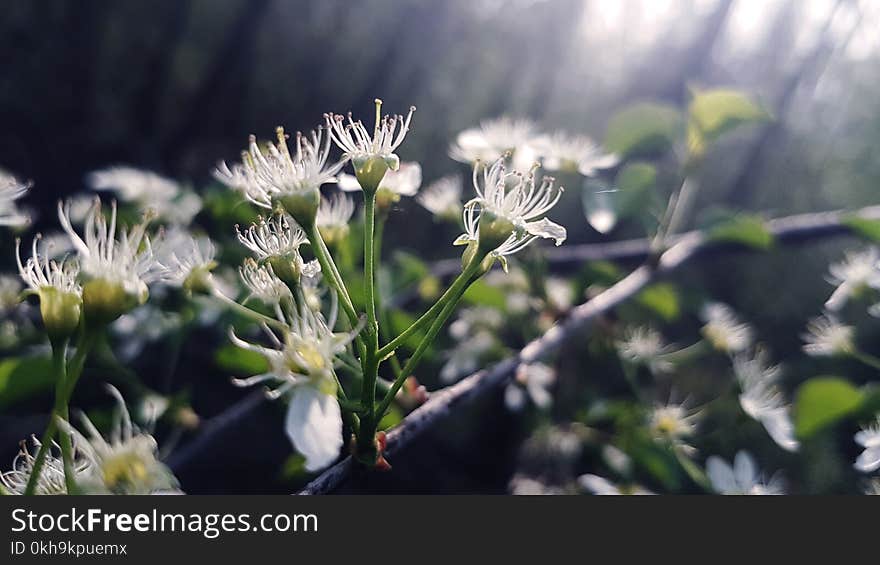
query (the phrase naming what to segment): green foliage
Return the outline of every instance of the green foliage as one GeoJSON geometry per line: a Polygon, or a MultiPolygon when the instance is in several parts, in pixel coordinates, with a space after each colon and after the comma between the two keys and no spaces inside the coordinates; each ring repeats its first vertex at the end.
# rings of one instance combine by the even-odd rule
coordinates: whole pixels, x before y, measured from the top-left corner
{"type": "Polygon", "coordinates": [[[842,224],[848,227],[857,235],[873,242],[880,242],[880,220],[876,220],[864,218],[857,216],[851,216],[846,218],[842,219],[842,224]]]}
{"type": "Polygon", "coordinates": [[[728,242],[741,244],[759,250],[766,250],[772,246],[774,239],[773,234],[769,232],[763,219],[758,215],[739,214],[710,228],[707,235],[710,241],[728,242]]]}
{"type": "Polygon", "coordinates": [[[864,392],[858,389],[845,380],[837,377],[818,377],[809,380],[799,387],[796,395],[794,415],[796,434],[801,438],[807,438],[849,416],[853,415],[860,409],[865,398],[864,392]]]}
{"type": "Polygon", "coordinates": [[[688,128],[687,132],[688,146],[691,155],[699,156],[704,153],[708,145],[725,133],[741,125],[766,121],[770,119],[770,115],[758,104],[743,92],[731,89],[713,89],[704,91],[694,91],[692,100],[688,110],[688,128]]]}
{"type": "Polygon", "coordinates": [[[671,106],[654,103],[639,103],[623,110],[614,115],[609,122],[605,139],[605,146],[610,150],[625,158],[656,155],[662,153],[669,148],[680,135],[682,128],[682,118],[679,110],[671,106]]]}
{"type": "Polygon", "coordinates": [[[490,307],[503,310],[506,304],[505,292],[500,288],[489,285],[482,280],[478,280],[470,286],[464,294],[462,300],[470,304],[490,307]]]}
{"type": "Polygon", "coordinates": [[[221,369],[235,375],[253,375],[266,372],[269,368],[268,363],[263,356],[255,352],[243,349],[231,344],[227,344],[216,351],[214,358],[216,365],[221,369]]]}
{"type": "Polygon", "coordinates": [[[54,385],[51,363],[49,357],[19,357],[0,360],[0,409],[4,409],[25,399],[50,390],[54,385]]]}
{"type": "Polygon", "coordinates": [[[680,305],[679,295],[676,289],[672,284],[666,283],[658,283],[645,288],[636,298],[637,302],[642,306],[650,310],[667,322],[675,321],[680,315],[681,310],[680,305]]]}

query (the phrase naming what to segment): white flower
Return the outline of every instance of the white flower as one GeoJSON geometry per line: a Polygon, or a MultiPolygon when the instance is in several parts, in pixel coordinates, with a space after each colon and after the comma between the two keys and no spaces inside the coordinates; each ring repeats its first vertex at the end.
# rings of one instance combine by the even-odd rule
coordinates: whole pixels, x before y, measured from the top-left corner
{"type": "Polygon", "coordinates": [[[63,432],[73,434],[82,457],[89,463],[88,472],[76,482],[88,493],[117,494],[148,494],[178,489],[178,483],[172,472],[158,459],[158,448],[154,437],[134,425],[121,394],[114,387],[106,386],[118,404],[113,427],[105,438],[84,414],[80,417],[88,438],[64,421],[58,422],[63,432]]]}
{"type": "MultiPolygon", "coordinates": [[[[397,170],[389,169],[383,177],[378,187],[379,191],[387,191],[398,198],[402,196],[413,196],[417,193],[422,181],[422,175],[421,166],[415,162],[402,162],[397,170]]],[[[338,187],[342,190],[348,192],[360,191],[361,187],[356,176],[344,174],[339,177],[338,187]]]]}
{"type": "Polygon", "coordinates": [[[542,135],[530,141],[530,145],[542,162],[544,168],[551,171],[576,171],[585,176],[593,176],[597,170],[613,167],[619,162],[619,158],[613,154],[605,153],[600,146],[591,139],[585,136],[572,136],[562,132],[557,132],[551,135],[542,135]]]}
{"type": "Polygon", "coordinates": [[[445,219],[456,219],[462,212],[463,205],[461,201],[462,189],[461,179],[457,176],[448,176],[440,179],[431,184],[420,193],[417,199],[421,205],[437,217],[445,219]]]}
{"type": "Polygon", "coordinates": [[[761,423],[771,437],[779,446],[788,451],[796,451],[799,447],[799,443],[794,436],[794,427],[790,416],[791,407],[778,385],[778,379],[781,373],[780,366],[768,364],[766,351],[759,348],[753,357],[743,353],[736,355],[733,360],[734,371],[741,390],[739,401],[743,410],[748,416],[761,423]]]}
{"type": "Polygon", "coordinates": [[[331,135],[325,135],[322,129],[312,132],[308,139],[298,131],[296,135],[296,152],[292,155],[288,148],[286,135],[280,126],[276,131],[278,144],[266,143],[264,149],[260,148],[255,136],[250,135],[248,151],[243,153],[242,163],[230,167],[224,162],[220,163],[214,173],[215,178],[234,189],[239,190],[255,205],[272,210],[274,201],[281,200],[288,196],[307,196],[318,190],[323,184],[336,182],[336,175],[345,164],[345,160],[326,166],[330,151],[331,135]]]}
{"type": "Polygon", "coordinates": [[[548,304],[551,308],[557,312],[564,312],[570,309],[574,303],[575,295],[571,282],[562,278],[550,276],[545,280],[545,291],[548,304]]]}
{"type": "Polygon", "coordinates": [[[616,342],[616,346],[619,356],[624,360],[638,366],[646,366],[654,374],[668,373],[675,367],[665,356],[673,352],[673,347],[664,342],[663,337],[659,332],[649,327],[636,327],[627,330],[623,339],[616,342]]]}
{"type": "Polygon", "coordinates": [[[518,171],[507,172],[503,160],[499,159],[489,168],[474,167],[473,183],[478,196],[464,205],[463,218],[466,232],[455,241],[456,246],[475,242],[485,246],[493,257],[503,257],[520,251],[538,237],[553,239],[558,247],[566,238],[566,229],[543,216],[558,202],[562,194],[562,187],[555,187],[553,178],[545,177],[537,187],[533,173],[524,174],[518,171]]]}
{"type": "Polygon", "coordinates": [[[0,171],[0,226],[21,226],[26,224],[30,221],[29,217],[18,210],[16,203],[17,200],[24,196],[31,186],[31,183],[21,183],[14,177],[4,172],[0,171]]]}
{"type": "MultiPolygon", "coordinates": [[[[137,203],[143,208],[152,208],[158,216],[173,223],[183,225],[190,223],[192,219],[201,209],[201,199],[190,191],[184,192],[178,183],[153,172],[125,166],[118,166],[90,173],[87,177],[87,183],[96,191],[114,191],[122,201],[137,203]]],[[[77,214],[73,213],[73,219],[75,223],[77,214]]]]}
{"type": "Polygon", "coordinates": [[[456,320],[451,323],[449,327],[449,332],[452,337],[458,341],[463,341],[478,334],[482,330],[488,330],[491,332],[500,328],[504,321],[503,317],[499,311],[493,308],[485,307],[464,308],[459,314],[456,320]]]}
{"type": "Polygon", "coordinates": [[[30,289],[37,293],[50,289],[60,292],[81,295],[82,289],[77,280],[79,269],[78,265],[74,262],[63,259],[59,261],[49,259],[52,250],[45,244],[41,253],[37,246],[41,239],[39,233],[32,242],[32,256],[22,263],[20,252],[20,240],[16,240],[16,256],[17,264],[21,278],[30,289]]]}
{"type": "Polygon", "coordinates": [[[508,385],[505,391],[505,403],[509,410],[517,411],[523,408],[527,396],[537,408],[544,410],[548,409],[554,400],[550,390],[556,380],[556,373],[554,369],[542,363],[521,364],[517,369],[514,381],[508,385]]]}
{"type": "Polygon", "coordinates": [[[497,340],[490,331],[479,331],[468,338],[463,340],[453,349],[448,353],[448,357],[440,371],[440,379],[445,383],[451,383],[466,375],[470,374],[477,370],[486,356],[496,345],[497,340]]]}
{"type": "MultiPolygon", "coordinates": [[[[32,451],[29,450],[25,441],[21,441],[20,450],[13,461],[12,470],[0,474],[0,482],[9,494],[21,495],[25,493],[41,443],[36,437],[31,437],[32,451]]],[[[59,446],[53,442],[45,457],[40,474],[35,484],[34,495],[58,495],[67,494],[64,467],[59,446]]],[[[73,468],[77,480],[88,473],[89,462],[79,457],[79,453],[74,444],[73,455],[73,468]]]]}
{"type": "Polygon", "coordinates": [[[702,308],[701,316],[705,324],[702,329],[703,335],[714,348],[725,353],[736,353],[744,351],[750,347],[753,341],[753,330],[749,324],[740,322],[736,315],[727,305],[719,303],[709,303],[702,308]]]}
{"type": "Polygon", "coordinates": [[[289,288],[281,279],[277,277],[270,264],[260,264],[248,257],[239,268],[239,275],[250,293],[247,299],[256,298],[267,304],[276,305],[284,299],[292,296],[289,288]]]}
{"type": "Polygon", "coordinates": [[[354,213],[355,207],[354,201],[348,196],[340,193],[336,193],[327,198],[322,198],[320,206],[317,215],[316,222],[318,227],[331,230],[342,229],[348,230],[348,225],[354,213]]]}
{"type": "Polygon", "coordinates": [[[775,476],[765,482],[752,456],[747,451],[739,451],[735,457],[733,467],[719,457],[713,456],[708,458],[706,466],[707,474],[713,487],[717,493],[725,495],[779,495],[784,494],[782,480],[775,476]]]}
{"type": "Polygon", "coordinates": [[[449,153],[454,160],[471,165],[494,162],[508,153],[512,155],[514,162],[514,167],[527,168],[531,166],[534,161],[534,153],[528,144],[534,135],[535,126],[531,121],[506,117],[502,117],[494,120],[483,120],[477,128],[467,129],[459,133],[449,153]]]}
{"type": "Polygon", "coordinates": [[[520,496],[537,496],[558,495],[563,494],[561,490],[555,487],[546,484],[538,480],[525,476],[517,474],[512,477],[509,483],[510,494],[520,496]]]}
{"type": "Polygon", "coordinates": [[[654,493],[637,485],[621,485],[615,484],[605,478],[592,474],[585,474],[578,477],[578,484],[585,490],[596,495],[653,495],[654,493]]]}
{"type": "Polygon", "coordinates": [[[670,440],[677,443],[686,438],[695,434],[697,423],[700,418],[700,413],[687,409],[686,403],[676,404],[671,402],[665,405],[656,405],[651,412],[648,425],[650,430],[655,437],[670,440]]]}
{"type": "Polygon", "coordinates": [[[268,221],[260,217],[257,222],[242,233],[237,225],[235,229],[239,242],[252,252],[260,260],[265,260],[274,257],[300,257],[299,249],[304,244],[309,243],[306,234],[287,214],[275,214],[268,221]]]}
{"type": "Polygon", "coordinates": [[[20,301],[21,282],[19,278],[10,274],[0,274],[0,313],[5,313],[19,305],[20,301]]]}
{"type": "Polygon", "coordinates": [[[824,314],[809,321],[807,325],[807,332],[801,336],[804,341],[803,350],[809,355],[816,357],[825,357],[850,354],[855,351],[854,335],[855,331],[853,327],[843,324],[830,314],[824,314]]]}
{"type": "Polygon", "coordinates": [[[215,257],[215,248],[213,242],[207,236],[194,236],[185,229],[178,227],[174,227],[161,236],[155,246],[154,251],[156,259],[162,270],[161,279],[165,282],[174,286],[188,286],[195,282],[200,277],[209,276],[211,270],[216,266],[215,257]]]}
{"type": "Polygon", "coordinates": [[[864,251],[856,253],[852,252],[847,253],[843,261],[833,264],[829,268],[828,282],[837,287],[825,304],[827,310],[836,311],[841,309],[850,298],[867,288],[880,288],[880,269],[877,264],[880,260],[880,251],[875,247],[870,247],[864,251]]]}
{"type": "MultiPolygon", "coordinates": [[[[387,168],[382,170],[383,175],[386,169],[397,170],[400,164],[399,158],[394,152],[402,143],[408,131],[415,107],[411,106],[405,119],[402,115],[392,115],[381,117],[381,100],[375,99],[376,110],[375,123],[372,135],[360,120],[354,121],[350,113],[346,117],[331,113],[325,116],[328,129],[334,141],[342,150],[347,158],[351,159],[359,178],[362,178],[363,170],[373,160],[382,160],[387,168]]],[[[380,175],[376,182],[382,179],[380,175]]]]}
{"type": "Polygon", "coordinates": [[[880,468],[880,417],[878,420],[855,434],[854,440],[865,449],[858,457],[854,466],[858,471],[867,473],[872,472],[880,468]]]}
{"type": "Polygon", "coordinates": [[[867,483],[865,486],[864,493],[865,495],[874,496],[880,496],[880,479],[876,478],[867,483]]]}
{"type": "Polygon", "coordinates": [[[357,332],[346,334],[334,334],[330,328],[335,324],[335,312],[330,316],[329,325],[320,314],[302,304],[294,317],[288,320],[289,330],[281,337],[270,335],[276,348],[268,348],[243,341],[231,332],[231,340],[236,346],[259,353],[268,360],[269,372],[233,382],[243,387],[268,382],[275,386],[266,393],[272,399],[286,395],[290,397],[285,426],[287,434],[296,450],[306,457],[306,470],[316,471],[330,464],[336,459],[343,444],[341,411],[336,396],[337,389],[334,367],[337,363],[337,356],[344,351],[357,332]]]}
{"type": "Polygon", "coordinates": [[[82,238],[77,234],[69,218],[69,206],[59,202],[58,213],[62,227],[69,237],[78,255],[81,272],[89,279],[98,279],[120,285],[128,295],[144,297],[147,291],[147,284],[159,280],[162,275],[162,267],[155,261],[150,240],[146,234],[147,218],[127,231],[121,229],[117,231],[117,214],[115,202],[111,203],[111,210],[109,222],[102,212],[101,201],[97,198],[86,219],[82,238]]]}

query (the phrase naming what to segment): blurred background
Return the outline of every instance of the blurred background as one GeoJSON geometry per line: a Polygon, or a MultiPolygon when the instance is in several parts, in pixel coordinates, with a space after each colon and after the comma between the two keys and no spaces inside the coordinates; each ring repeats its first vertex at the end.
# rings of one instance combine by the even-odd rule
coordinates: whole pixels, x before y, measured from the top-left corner
{"type": "MultiPolygon", "coordinates": [[[[776,119],[738,132],[716,145],[707,157],[696,215],[715,206],[760,211],[769,216],[877,204],[880,161],[880,3],[867,0],[385,0],[303,2],[290,0],[160,0],[149,2],[32,0],[7,2],[0,17],[0,167],[35,183],[24,203],[33,213],[35,230],[55,226],[54,202],[83,189],[87,172],[119,164],[148,169],[203,189],[212,184],[211,171],[219,159],[236,159],[250,132],[267,137],[279,123],[291,131],[318,126],[325,111],[371,116],[373,98],[382,97],[389,112],[419,107],[400,158],[421,163],[426,182],[465,169],[448,157],[448,146],[459,131],[501,115],[533,119],[543,130],[561,129],[603,141],[609,116],[628,105],[648,100],[685,108],[691,88],[732,87],[751,93],[776,119]]],[[[797,354],[804,320],[818,312],[830,288],[822,281],[828,262],[853,242],[836,241],[801,249],[782,248],[763,255],[721,257],[683,271],[675,277],[715,298],[733,304],[783,359],[797,354]]],[[[389,491],[504,492],[519,463],[529,426],[503,410],[500,397],[472,409],[498,417],[456,420],[395,461],[395,472],[372,487],[389,491]]],[[[295,484],[277,474],[290,453],[273,406],[253,414],[194,466],[177,469],[186,491],[286,492],[295,484]]],[[[452,231],[438,238],[426,212],[412,204],[390,221],[387,242],[429,258],[452,257],[452,231]]],[[[3,461],[11,460],[15,444],[39,419],[37,401],[4,409],[3,461]]],[[[243,396],[242,390],[193,388],[195,411],[207,419],[243,396]]],[[[187,341],[176,378],[189,384],[202,379],[199,337],[187,341]]],[[[603,237],[584,224],[567,226],[574,240],[601,241],[640,235],[624,227],[603,237]]],[[[845,479],[809,476],[813,468],[794,480],[834,488],[845,479]]],[[[817,370],[806,361],[791,362],[792,383],[817,370]]],[[[605,369],[572,361],[571,370],[601,378],[605,369]]],[[[767,446],[768,466],[786,461],[767,446]]],[[[713,445],[734,452],[723,438],[713,445]]],[[[225,383],[221,370],[209,377],[225,383]]],[[[12,265],[11,251],[0,262],[12,265]]]]}

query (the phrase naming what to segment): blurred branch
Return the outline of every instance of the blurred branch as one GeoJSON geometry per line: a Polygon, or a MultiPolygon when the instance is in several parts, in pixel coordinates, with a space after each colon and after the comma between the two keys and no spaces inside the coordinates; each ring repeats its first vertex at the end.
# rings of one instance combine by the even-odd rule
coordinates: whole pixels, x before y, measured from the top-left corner
{"type": "MultiPolygon", "coordinates": [[[[690,232],[677,238],[668,250],[654,263],[647,263],[637,268],[620,281],[592,299],[576,307],[542,336],[532,341],[515,355],[486,370],[480,371],[451,386],[434,393],[426,403],[412,412],[387,435],[387,452],[391,457],[427,429],[454,410],[456,406],[499,387],[509,381],[520,364],[534,362],[557,351],[565,341],[585,329],[595,320],[635,295],[658,277],[674,270],[690,260],[711,251],[743,248],[731,244],[712,241],[702,232],[690,232]]],[[[768,221],[767,226],[779,242],[791,243],[849,233],[850,229],[843,223],[847,217],[856,215],[862,218],[876,220],[880,219],[880,205],[851,213],[839,211],[792,216],[768,221]]],[[[304,488],[300,494],[321,494],[331,492],[340,486],[350,475],[352,463],[348,457],[323,473],[304,488]]],[[[579,246],[571,249],[565,260],[581,261],[596,259],[595,246],[579,246]]],[[[622,244],[635,246],[631,241],[615,244],[617,251],[634,252],[622,244]]]]}

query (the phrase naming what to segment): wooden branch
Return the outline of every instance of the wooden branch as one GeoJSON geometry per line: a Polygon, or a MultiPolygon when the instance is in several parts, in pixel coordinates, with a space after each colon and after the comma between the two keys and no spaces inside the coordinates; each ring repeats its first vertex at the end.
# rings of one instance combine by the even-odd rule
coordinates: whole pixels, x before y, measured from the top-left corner
{"type": "MultiPolygon", "coordinates": [[[[701,232],[689,232],[678,237],[655,264],[647,263],[637,268],[620,281],[592,299],[578,306],[540,337],[527,344],[521,351],[488,369],[476,373],[451,386],[432,394],[428,401],[408,415],[399,425],[389,432],[387,439],[387,453],[392,456],[449,413],[458,405],[500,387],[509,381],[520,364],[531,363],[556,352],[567,339],[588,327],[597,318],[634,296],[659,276],[674,270],[690,260],[711,250],[743,248],[728,243],[713,241],[701,232]]],[[[827,212],[786,217],[768,221],[767,226],[778,242],[791,243],[848,233],[849,229],[843,221],[849,214],[845,212],[827,212]]],[[[299,494],[319,494],[330,493],[341,485],[349,476],[352,463],[349,456],[323,473],[306,486],[299,494]]],[[[595,246],[578,246],[571,249],[563,260],[577,262],[599,259],[595,246]]],[[[863,209],[852,215],[874,220],[880,219],[880,205],[863,209]]],[[[632,241],[619,244],[609,244],[614,250],[634,254],[637,247],[632,241]]],[[[648,250],[646,245],[641,255],[647,255],[648,250]]]]}

